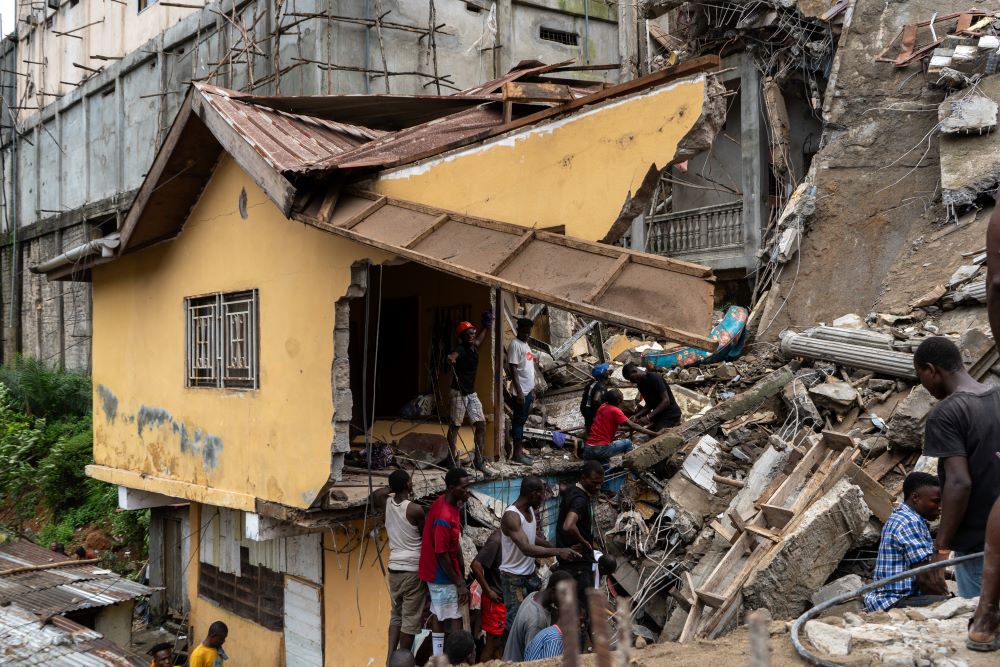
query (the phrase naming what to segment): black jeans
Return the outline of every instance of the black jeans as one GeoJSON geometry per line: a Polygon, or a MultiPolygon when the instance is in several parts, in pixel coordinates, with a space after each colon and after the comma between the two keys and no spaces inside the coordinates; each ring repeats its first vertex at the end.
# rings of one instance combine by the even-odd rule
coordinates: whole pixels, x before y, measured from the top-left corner
{"type": "Polygon", "coordinates": [[[920,594],[910,595],[899,600],[889,608],[924,607],[948,599],[949,596],[939,595],[920,594]]]}

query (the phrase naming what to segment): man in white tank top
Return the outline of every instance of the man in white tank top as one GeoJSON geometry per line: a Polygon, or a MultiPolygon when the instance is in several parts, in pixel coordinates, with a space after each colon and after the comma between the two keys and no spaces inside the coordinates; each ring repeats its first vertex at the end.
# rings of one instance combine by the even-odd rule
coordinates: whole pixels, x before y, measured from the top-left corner
{"type": "Polygon", "coordinates": [[[397,470],[389,476],[389,487],[376,490],[371,497],[376,509],[385,512],[385,523],[390,549],[388,564],[388,579],[392,608],[388,636],[388,647],[389,657],[398,648],[411,651],[415,635],[420,632],[420,623],[427,593],[426,584],[417,576],[425,511],[422,507],[411,501],[412,485],[410,477],[405,471],[397,470]]]}
{"type": "Polygon", "coordinates": [[[575,560],[581,556],[573,549],[553,547],[543,536],[539,526],[539,511],[542,507],[546,485],[538,476],[531,475],[522,479],[519,497],[505,511],[501,521],[501,542],[502,556],[500,568],[500,576],[506,613],[506,627],[509,631],[520,605],[527,596],[541,588],[541,582],[536,573],[537,567],[535,559],[555,556],[565,560],[575,560]]]}

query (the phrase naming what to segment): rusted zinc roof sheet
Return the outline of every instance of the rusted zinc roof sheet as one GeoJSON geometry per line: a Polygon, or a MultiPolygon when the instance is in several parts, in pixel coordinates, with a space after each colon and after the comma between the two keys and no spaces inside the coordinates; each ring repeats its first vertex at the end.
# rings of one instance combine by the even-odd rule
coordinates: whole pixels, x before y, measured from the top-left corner
{"type": "Polygon", "coordinates": [[[0,578],[0,605],[15,602],[28,611],[43,615],[60,614],[77,610],[111,605],[152,593],[153,589],[121,577],[114,573],[91,564],[73,565],[74,561],[26,541],[0,545],[0,573],[17,568],[62,563],[68,564],[49,569],[3,574],[0,578]]]}
{"type": "Polygon", "coordinates": [[[0,664],[15,666],[42,665],[49,667],[146,667],[147,659],[142,658],[107,640],[99,633],[63,617],[57,616],[47,623],[29,611],[16,604],[0,606],[0,664]]]}
{"type": "Polygon", "coordinates": [[[272,168],[279,172],[294,171],[321,160],[328,159],[382,136],[383,131],[306,115],[294,114],[239,100],[228,90],[204,84],[195,84],[198,91],[209,105],[222,116],[226,123],[238,130],[244,138],[267,162],[272,168]]]}

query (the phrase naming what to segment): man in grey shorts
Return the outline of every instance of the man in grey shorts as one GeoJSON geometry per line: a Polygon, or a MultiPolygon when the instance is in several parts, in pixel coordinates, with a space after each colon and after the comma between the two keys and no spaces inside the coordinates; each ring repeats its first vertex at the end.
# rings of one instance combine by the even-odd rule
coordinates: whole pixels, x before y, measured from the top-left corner
{"type": "Polygon", "coordinates": [[[491,313],[484,313],[482,331],[477,332],[475,326],[467,321],[460,322],[456,327],[458,346],[447,358],[451,371],[450,410],[450,422],[447,437],[453,460],[458,464],[456,443],[459,431],[466,418],[472,423],[474,430],[474,445],[475,449],[473,462],[476,468],[482,470],[483,466],[482,452],[484,448],[486,423],[483,407],[475,389],[475,380],[478,367],[479,349],[493,325],[491,313]]]}
{"type": "Polygon", "coordinates": [[[385,511],[385,524],[390,547],[388,566],[389,589],[392,608],[388,636],[388,651],[390,657],[396,648],[411,650],[415,635],[419,633],[427,594],[427,587],[418,574],[421,542],[425,513],[422,507],[411,501],[412,485],[410,476],[404,470],[396,470],[389,477],[389,487],[376,490],[372,497],[376,509],[385,511]]]}

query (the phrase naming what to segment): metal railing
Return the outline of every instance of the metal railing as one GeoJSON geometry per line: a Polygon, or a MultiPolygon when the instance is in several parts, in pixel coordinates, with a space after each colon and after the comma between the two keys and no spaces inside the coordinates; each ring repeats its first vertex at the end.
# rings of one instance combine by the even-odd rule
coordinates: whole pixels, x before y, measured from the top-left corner
{"type": "Polygon", "coordinates": [[[742,201],[683,211],[653,215],[648,220],[647,252],[675,257],[690,254],[701,254],[706,252],[735,251],[742,254],[744,242],[744,232],[742,216],[742,201]]]}

